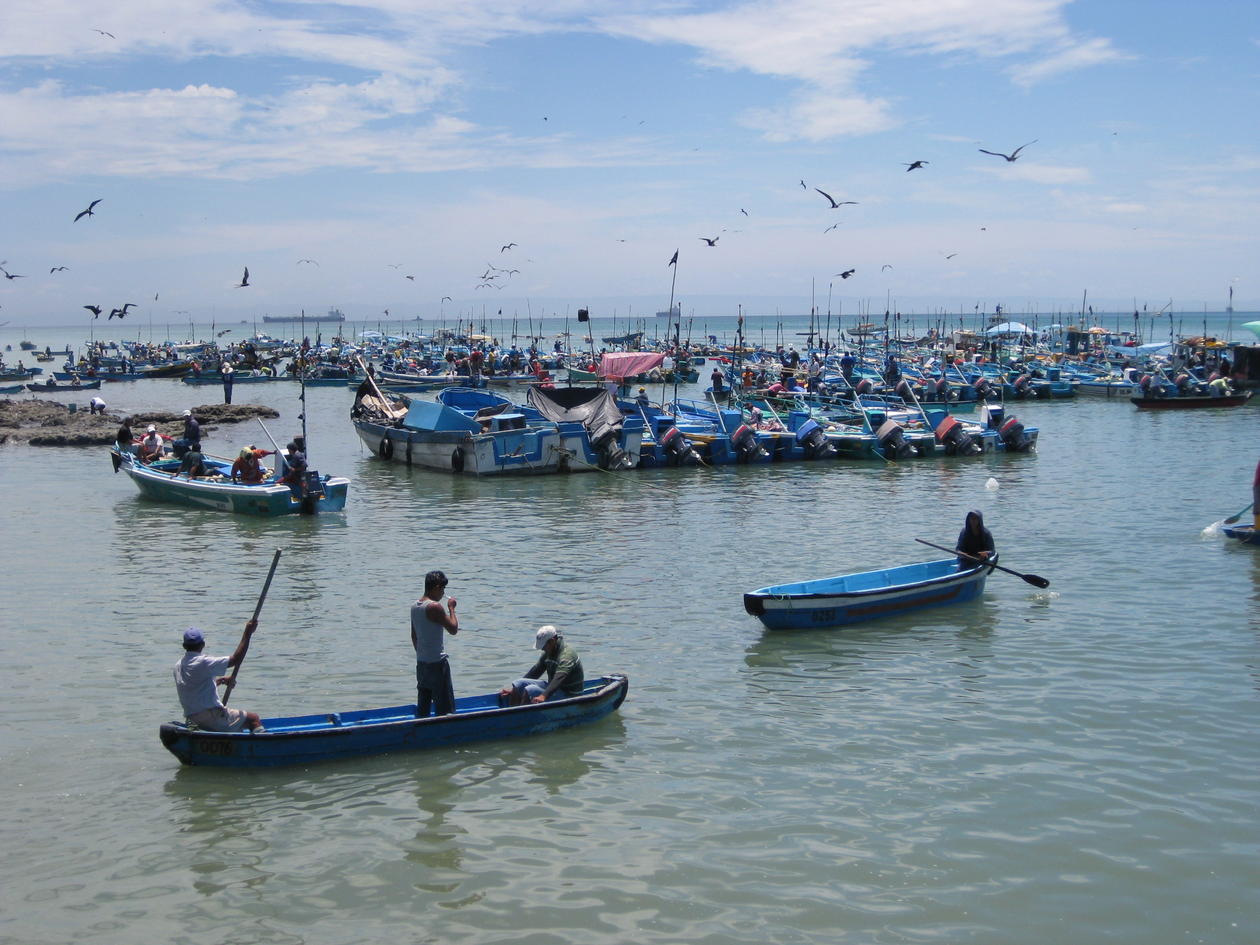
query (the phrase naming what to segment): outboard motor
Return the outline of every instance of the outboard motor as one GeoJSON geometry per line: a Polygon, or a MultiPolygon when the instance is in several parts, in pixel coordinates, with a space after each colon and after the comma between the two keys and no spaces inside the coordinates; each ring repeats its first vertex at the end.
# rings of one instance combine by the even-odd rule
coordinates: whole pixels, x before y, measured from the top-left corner
{"type": "Polygon", "coordinates": [[[1016,397],[1022,399],[1035,395],[1035,390],[1032,386],[1030,374],[1021,374],[1013,382],[1016,397]]]}
{"type": "Polygon", "coordinates": [[[854,387],[855,391],[858,395],[862,395],[871,393],[874,387],[873,382],[869,379],[863,377],[854,387]]]}
{"type": "Polygon", "coordinates": [[[987,378],[981,376],[976,379],[972,385],[976,393],[977,399],[982,400],[988,399],[994,393],[992,385],[987,378]]]}
{"type": "Polygon", "coordinates": [[[1189,374],[1181,373],[1175,379],[1174,383],[1179,394],[1190,394],[1193,390],[1193,379],[1189,374]]]}
{"type": "Polygon", "coordinates": [[[741,424],[730,437],[731,446],[736,452],[737,462],[747,462],[754,458],[758,458],[768,455],[758,442],[755,431],[746,424],[741,424]]]}
{"type": "Polygon", "coordinates": [[[894,388],[894,393],[902,398],[905,402],[913,403],[915,399],[915,395],[909,382],[904,378],[899,380],[894,388]]]}
{"type": "Polygon", "coordinates": [[[904,459],[915,455],[915,449],[904,439],[904,430],[896,421],[889,419],[880,425],[876,431],[876,436],[886,458],[904,459]]]}
{"type": "Polygon", "coordinates": [[[955,417],[946,416],[936,428],[935,435],[937,442],[943,445],[947,455],[971,456],[980,453],[984,450],[961,425],[955,417]]]}
{"type": "Polygon", "coordinates": [[[1007,451],[1020,452],[1028,451],[1031,447],[1032,441],[1025,431],[1024,425],[1013,416],[1000,423],[997,429],[1000,437],[1005,446],[1007,451]]]}
{"type": "Polygon", "coordinates": [[[835,447],[830,443],[823,428],[811,417],[798,427],[796,434],[796,440],[810,458],[828,458],[836,454],[835,447]]]}
{"type": "Polygon", "coordinates": [[[927,383],[925,387],[925,397],[934,402],[948,402],[949,398],[949,382],[943,377],[927,383]]]}
{"type": "Polygon", "coordinates": [[[1154,375],[1147,374],[1142,376],[1138,384],[1139,389],[1146,398],[1153,398],[1161,396],[1161,387],[1154,375]]]}
{"type": "Polygon", "coordinates": [[[618,444],[619,428],[609,428],[597,439],[592,439],[592,446],[599,455],[599,465],[601,469],[618,470],[632,469],[634,464],[631,458],[618,444]]]}
{"type": "Polygon", "coordinates": [[[693,463],[698,461],[698,456],[689,441],[676,426],[671,426],[665,433],[660,436],[659,443],[671,465],[682,465],[689,462],[693,463]]]}

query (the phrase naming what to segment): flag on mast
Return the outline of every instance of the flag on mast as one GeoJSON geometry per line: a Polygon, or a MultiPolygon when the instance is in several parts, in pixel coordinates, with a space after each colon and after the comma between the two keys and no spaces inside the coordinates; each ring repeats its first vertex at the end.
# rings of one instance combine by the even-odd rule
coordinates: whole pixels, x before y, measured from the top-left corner
{"type": "Polygon", "coordinates": [[[671,259],[667,265],[671,266],[676,264],[678,260],[678,250],[676,249],[671,259]]]}

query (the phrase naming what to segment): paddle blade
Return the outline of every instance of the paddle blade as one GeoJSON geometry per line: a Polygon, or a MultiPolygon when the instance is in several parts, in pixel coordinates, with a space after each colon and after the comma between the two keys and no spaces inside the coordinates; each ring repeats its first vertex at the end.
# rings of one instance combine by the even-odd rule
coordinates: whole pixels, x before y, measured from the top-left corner
{"type": "Polygon", "coordinates": [[[1049,580],[1043,577],[1033,574],[1021,574],[1023,581],[1039,588],[1048,588],[1050,584],[1049,580]]]}

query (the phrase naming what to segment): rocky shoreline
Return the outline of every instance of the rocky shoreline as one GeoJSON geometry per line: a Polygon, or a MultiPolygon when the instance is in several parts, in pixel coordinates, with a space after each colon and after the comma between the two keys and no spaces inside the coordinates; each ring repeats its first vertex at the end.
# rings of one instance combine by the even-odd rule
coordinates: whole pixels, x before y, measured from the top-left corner
{"type": "MultiPolygon", "coordinates": [[[[87,410],[77,409],[72,413],[64,403],[36,399],[24,400],[0,400],[0,443],[28,444],[34,446],[96,446],[112,444],[124,415],[109,413],[93,415],[87,410]]],[[[279,418],[279,412],[271,407],[249,404],[230,405],[212,404],[190,408],[205,432],[221,425],[235,424],[258,418],[279,418]]],[[[177,439],[183,432],[183,411],[148,411],[130,415],[131,428],[139,435],[152,423],[163,434],[177,439]]]]}

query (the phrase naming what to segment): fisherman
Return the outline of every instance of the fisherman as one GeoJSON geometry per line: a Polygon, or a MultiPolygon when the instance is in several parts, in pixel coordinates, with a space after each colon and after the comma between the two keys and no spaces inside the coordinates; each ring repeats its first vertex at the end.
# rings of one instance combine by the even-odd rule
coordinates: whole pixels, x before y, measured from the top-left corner
{"type": "Polygon", "coordinates": [[[121,423],[116,434],[116,438],[115,445],[120,453],[131,453],[134,449],[134,445],[133,440],[134,436],[130,424],[130,418],[124,418],[121,423]]]}
{"type": "Polygon", "coordinates": [[[443,571],[435,570],[425,574],[424,595],[410,609],[411,639],[416,655],[417,704],[416,718],[428,717],[431,706],[434,714],[439,716],[455,713],[455,700],[448,658],[444,646],[445,634],[456,635],[459,630],[455,598],[445,596],[445,608],[443,602],[448,581],[443,571]]]}
{"type": "Polygon", "coordinates": [[[300,451],[296,441],[290,441],[286,446],[286,453],[282,458],[285,465],[285,472],[277,481],[289,486],[295,497],[301,498],[305,475],[307,468],[307,462],[304,453],[300,451]]]}
{"type": "Polygon", "coordinates": [[[544,625],[536,631],[534,648],[542,652],[537,662],[521,678],[499,691],[500,703],[515,707],[526,702],[541,703],[559,692],[561,699],[581,695],[584,687],[584,671],[578,652],[565,641],[557,628],[552,625],[544,625]],[[547,678],[545,683],[541,680],[545,671],[547,678]]]}
{"type": "Polygon", "coordinates": [[[145,436],[141,438],[137,452],[140,462],[147,464],[157,461],[162,457],[164,446],[163,439],[157,430],[155,425],[149,424],[145,436]]]}
{"type": "Polygon", "coordinates": [[[642,409],[645,409],[651,404],[645,387],[639,387],[635,402],[638,407],[642,409]]]}
{"type": "Polygon", "coordinates": [[[228,657],[203,656],[205,642],[201,629],[189,627],[183,634],[184,655],[174,668],[174,677],[181,705],[187,721],[203,730],[217,732],[236,732],[244,728],[259,735],[265,731],[257,713],[224,707],[218,695],[217,686],[229,683],[229,678],[221,674],[241,663],[246,654],[258,621],[251,619],[247,624],[241,639],[232,655],[228,657]]]}
{"type": "Polygon", "coordinates": [[[220,369],[224,394],[224,403],[230,405],[232,402],[232,394],[234,382],[234,370],[230,362],[225,360],[221,364],[220,369]]]}
{"type": "Polygon", "coordinates": [[[189,479],[210,476],[209,471],[204,462],[204,456],[200,451],[199,443],[196,447],[188,449],[183,455],[178,473],[176,475],[186,474],[189,479]]]}
{"type": "Polygon", "coordinates": [[[260,450],[253,444],[241,450],[231,469],[231,480],[234,484],[239,481],[244,484],[257,484],[262,482],[267,474],[267,470],[263,469],[260,464],[260,459],[269,455],[274,455],[273,451],[260,450]]]}
{"type": "Polygon", "coordinates": [[[851,352],[846,351],[840,360],[840,367],[843,377],[847,380],[851,381],[856,363],[856,359],[851,352]]]}
{"type": "Polygon", "coordinates": [[[967,513],[964,526],[958,537],[955,551],[960,554],[958,561],[960,570],[967,570],[975,567],[977,563],[988,563],[997,557],[992,533],[985,527],[981,512],[974,510],[967,513]]]}
{"type": "Polygon", "coordinates": [[[95,396],[90,399],[89,406],[91,415],[104,415],[106,410],[106,403],[100,396],[95,396]]]}
{"type": "Polygon", "coordinates": [[[724,392],[724,376],[720,367],[715,367],[711,375],[711,383],[713,393],[720,394],[724,392]]]}

